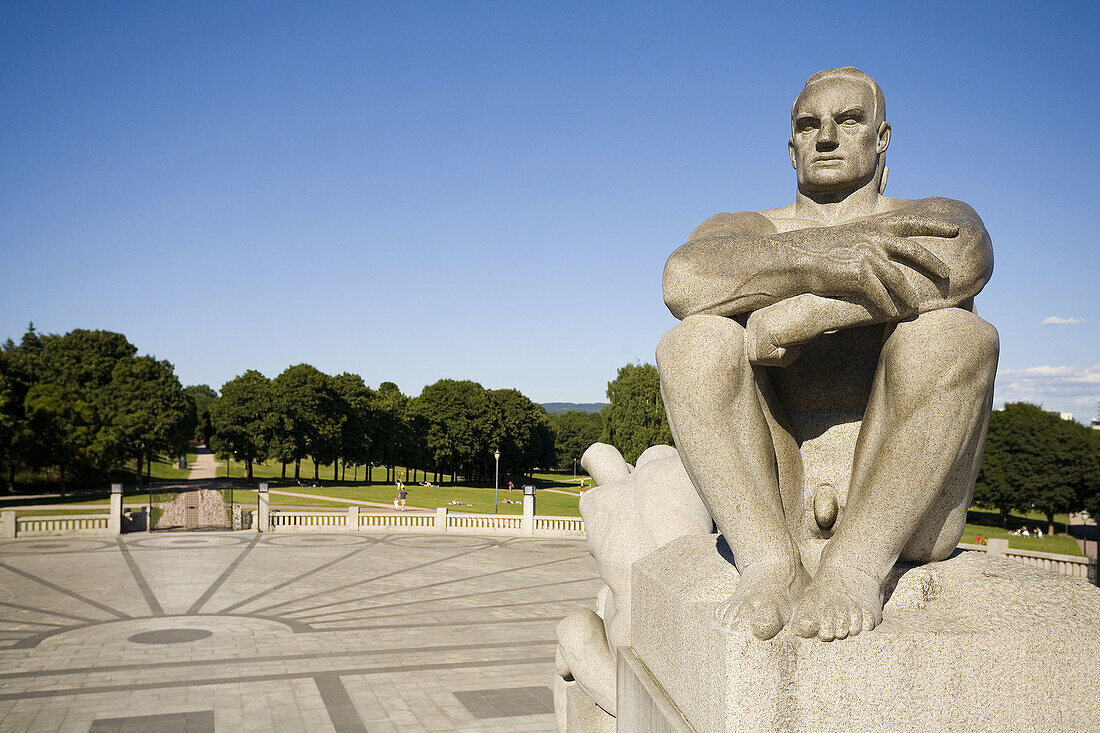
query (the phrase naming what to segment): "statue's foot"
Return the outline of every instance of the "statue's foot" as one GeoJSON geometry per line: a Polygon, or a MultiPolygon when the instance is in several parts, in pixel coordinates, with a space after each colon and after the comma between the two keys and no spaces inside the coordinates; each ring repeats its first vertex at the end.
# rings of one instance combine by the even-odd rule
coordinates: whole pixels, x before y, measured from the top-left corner
{"type": "Polygon", "coordinates": [[[730,598],[720,604],[716,610],[716,619],[721,625],[731,629],[748,627],[756,637],[765,640],[774,637],[787,623],[791,615],[792,607],[810,579],[798,561],[793,572],[788,562],[777,559],[760,561],[742,569],[736,590],[730,598]]]}
{"type": "Polygon", "coordinates": [[[870,575],[860,570],[840,565],[822,565],[795,609],[792,624],[793,631],[804,638],[816,636],[823,641],[845,638],[876,627],[882,621],[883,595],[880,583],[870,575]]]}

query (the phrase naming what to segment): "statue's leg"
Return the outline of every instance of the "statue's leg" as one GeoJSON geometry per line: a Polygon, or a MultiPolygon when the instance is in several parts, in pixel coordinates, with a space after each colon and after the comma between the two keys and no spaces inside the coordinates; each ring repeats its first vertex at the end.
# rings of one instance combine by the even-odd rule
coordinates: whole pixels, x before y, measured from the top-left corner
{"type": "Polygon", "coordinates": [[[925,522],[939,522],[933,533],[937,544],[944,543],[953,507],[962,506],[963,514],[972,488],[988,418],[999,345],[996,329],[969,311],[953,308],[926,313],[887,332],[854,456],[853,471],[845,514],[825,549],[818,572],[795,612],[794,627],[798,634],[826,639],[839,638],[873,627],[881,621],[883,583],[905,547],[916,538],[926,541],[919,531],[925,522]]]}
{"type": "Polygon", "coordinates": [[[731,627],[748,624],[757,636],[769,639],[787,623],[792,605],[808,580],[786,523],[778,479],[775,450],[754,372],[744,348],[744,328],[730,318],[702,315],[689,317],[665,334],[656,350],[663,395],[674,437],[688,474],[734,554],[741,577],[735,595],[718,608],[719,621],[731,627]]]}

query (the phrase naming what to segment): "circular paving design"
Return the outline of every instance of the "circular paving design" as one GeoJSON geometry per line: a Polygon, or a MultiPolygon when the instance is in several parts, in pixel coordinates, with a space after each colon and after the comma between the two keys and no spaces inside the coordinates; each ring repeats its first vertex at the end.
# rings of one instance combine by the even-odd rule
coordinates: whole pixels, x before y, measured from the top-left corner
{"type": "Polygon", "coordinates": [[[266,544],[285,546],[294,546],[303,547],[324,545],[331,546],[367,544],[374,544],[378,542],[378,538],[353,535],[341,535],[335,534],[331,535],[293,536],[280,536],[267,534],[261,541],[266,544]]]}
{"type": "Polygon", "coordinates": [[[583,540],[573,541],[558,541],[538,539],[517,538],[501,543],[501,548],[518,551],[533,552],[548,550],[571,550],[582,553],[587,551],[587,546],[583,540]]]}
{"type": "Polygon", "coordinates": [[[184,628],[177,628],[173,629],[164,629],[137,633],[128,637],[129,641],[142,644],[168,644],[192,642],[212,636],[213,632],[204,629],[184,628]]]}
{"type": "Polygon", "coordinates": [[[75,539],[69,538],[52,540],[43,538],[36,538],[32,541],[13,540],[0,545],[0,554],[47,554],[69,552],[86,552],[110,548],[118,548],[115,540],[75,539]]]}
{"type": "Polygon", "coordinates": [[[210,534],[187,536],[152,536],[128,542],[129,546],[134,546],[154,548],[173,547],[182,549],[183,546],[202,547],[223,547],[246,544],[252,537],[251,532],[248,537],[210,534]]]}
{"type": "Polygon", "coordinates": [[[478,548],[487,547],[497,544],[496,540],[488,539],[481,537],[436,537],[403,536],[386,539],[385,544],[414,548],[430,548],[434,547],[447,548],[478,548]]]}

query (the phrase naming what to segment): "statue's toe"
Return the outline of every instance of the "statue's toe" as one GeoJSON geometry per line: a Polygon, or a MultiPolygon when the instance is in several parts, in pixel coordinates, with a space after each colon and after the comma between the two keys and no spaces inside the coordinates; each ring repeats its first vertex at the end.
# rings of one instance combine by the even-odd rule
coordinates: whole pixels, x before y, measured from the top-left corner
{"type": "Polygon", "coordinates": [[[820,624],[817,618],[805,608],[800,607],[795,616],[792,624],[792,628],[795,633],[801,637],[806,638],[811,638],[819,634],[820,624]]]}
{"type": "Polygon", "coordinates": [[[771,639],[781,631],[785,624],[785,620],[779,608],[773,604],[766,604],[757,609],[750,620],[750,625],[753,635],[762,640],[771,639]]]}

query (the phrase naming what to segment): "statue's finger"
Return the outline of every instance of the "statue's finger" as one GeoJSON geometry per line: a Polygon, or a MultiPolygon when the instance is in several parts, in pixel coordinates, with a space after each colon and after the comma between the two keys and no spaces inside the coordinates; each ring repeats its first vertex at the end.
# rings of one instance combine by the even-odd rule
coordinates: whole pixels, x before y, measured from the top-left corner
{"type": "Polygon", "coordinates": [[[630,467],[617,449],[610,445],[602,443],[595,443],[584,452],[581,459],[581,464],[588,474],[593,477],[597,485],[603,485],[627,477],[630,473],[630,467]]]}
{"type": "Polygon", "coordinates": [[[919,269],[940,279],[948,279],[950,272],[948,266],[937,256],[920,244],[909,239],[899,238],[883,238],[882,247],[894,258],[902,260],[914,265],[919,269]]]}
{"type": "Polygon", "coordinates": [[[911,310],[915,310],[919,305],[920,297],[918,292],[899,267],[889,260],[871,260],[871,264],[878,279],[887,287],[888,291],[898,298],[911,310]]]}
{"type": "Polygon", "coordinates": [[[887,289],[880,280],[870,260],[864,263],[861,273],[860,281],[862,286],[861,294],[869,300],[871,304],[881,315],[893,315],[896,311],[893,301],[887,289]]]}

